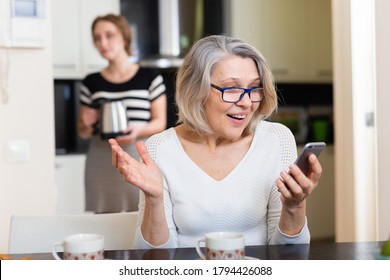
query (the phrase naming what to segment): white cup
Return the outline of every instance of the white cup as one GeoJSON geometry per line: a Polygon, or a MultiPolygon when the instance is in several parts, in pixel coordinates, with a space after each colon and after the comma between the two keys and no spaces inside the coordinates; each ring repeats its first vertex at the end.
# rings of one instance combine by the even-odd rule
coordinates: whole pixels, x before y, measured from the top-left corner
{"type": "Polygon", "coordinates": [[[201,259],[212,260],[241,260],[245,259],[245,245],[244,236],[242,233],[234,232],[211,232],[213,233],[208,233],[202,238],[198,242],[196,248],[197,252],[201,259]],[[200,243],[205,243],[206,251],[205,255],[200,247],[200,243]]]}
{"type": "Polygon", "coordinates": [[[61,260],[57,252],[57,247],[63,247],[63,260],[100,260],[104,259],[104,236],[97,234],[92,234],[84,233],[82,234],[77,234],[68,236],[61,242],[56,242],[53,244],[52,251],[53,257],[58,260],[61,260]]]}

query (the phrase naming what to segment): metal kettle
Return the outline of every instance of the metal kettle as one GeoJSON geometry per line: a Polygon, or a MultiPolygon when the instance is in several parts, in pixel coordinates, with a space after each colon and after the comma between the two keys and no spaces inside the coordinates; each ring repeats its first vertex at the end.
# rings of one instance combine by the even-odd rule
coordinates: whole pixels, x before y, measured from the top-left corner
{"type": "Polygon", "coordinates": [[[101,104],[100,128],[100,135],[102,140],[106,140],[112,138],[122,135],[126,134],[122,132],[128,127],[128,123],[127,119],[126,110],[122,102],[120,101],[109,101],[101,104]]]}

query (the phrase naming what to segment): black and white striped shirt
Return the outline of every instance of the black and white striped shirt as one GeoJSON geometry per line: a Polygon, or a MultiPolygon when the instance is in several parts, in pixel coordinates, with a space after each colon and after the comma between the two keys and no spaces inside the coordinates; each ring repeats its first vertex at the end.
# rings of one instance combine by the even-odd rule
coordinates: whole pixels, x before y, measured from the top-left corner
{"type": "Polygon", "coordinates": [[[122,100],[127,112],[128,121],[133,123],[144,124],[150,121],[151,117],[151,103],[160,96],[165,93],[166,88],[162,77],[156,69],[144,68],[141,67],[135,75],[128,81],[121,83],[113,83],[108,81],[99,73],[93,73],[86,76],[81,85],[80,100],[81,104],[97,109],[101,106],[102,102],[122,100]]]}

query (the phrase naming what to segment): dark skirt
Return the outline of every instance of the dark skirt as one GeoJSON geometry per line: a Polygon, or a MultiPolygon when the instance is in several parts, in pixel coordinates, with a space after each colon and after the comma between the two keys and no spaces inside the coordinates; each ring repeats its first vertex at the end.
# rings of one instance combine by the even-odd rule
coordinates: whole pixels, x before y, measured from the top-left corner
{"type": "MultiPolygon", "coordinates": [[[[86,206],[86,211],[91,211],[97,213],[105,213],[138,211],[139,193],[139,189],[125,181],[121,174],[112,166],[111,153],[111,149],[109,143],[100,139],[98,135],[92,137],[87,154],[85,170],[86,206]]],[[[137,160],[139,160],[139,156],[133,143],[124,148],[129,154],[137,160]]]]}

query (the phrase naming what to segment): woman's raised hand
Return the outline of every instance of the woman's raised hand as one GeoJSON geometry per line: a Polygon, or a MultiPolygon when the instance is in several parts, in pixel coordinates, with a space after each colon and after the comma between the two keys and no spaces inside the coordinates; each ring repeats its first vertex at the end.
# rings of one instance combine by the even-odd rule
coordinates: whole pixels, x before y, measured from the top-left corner
{"type": "Polygon", "coordinates": [[[138,161],[133,158],[119,146],[118,142],[114,139],[108,140],[112,150],[112,164],[122,175],[126,181],[134,185],[144,192],[145,198],[158,199],[162,198],[163,192],[163,176],[158,166],[150,156],[144,142],[138,141],[136,144],[137,151],[141,158],[141,161],[138,161]]]}

